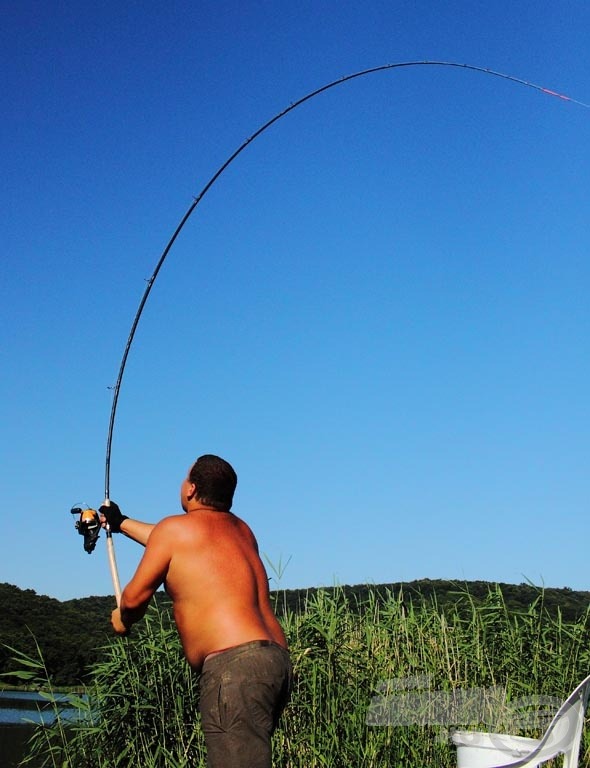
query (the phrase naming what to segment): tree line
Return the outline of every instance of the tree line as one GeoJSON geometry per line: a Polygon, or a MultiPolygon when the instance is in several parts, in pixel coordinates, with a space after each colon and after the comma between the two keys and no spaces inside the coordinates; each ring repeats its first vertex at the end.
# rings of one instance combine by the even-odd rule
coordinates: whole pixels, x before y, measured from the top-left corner
{"type": "MultiPolygon", "coordinates": [[[[3,676],[0,685],[18,684],[18,680],[9,676],[19,666],[13,659],[14,649],[36,659],[41,652],[48,676],[56,686],[76,686],[83,683],[92,666],[98,663],[113,639],[110,623],[110,615],[115,603],[113,596],[98,596],[62,601],[3,582],[0,586],[0,672],[3,676]]],[[[372,585],[343,586],[338,588],[352,610],[366,603],[370,592],[377,600],[387,601],[393,598],[404,605],[429,603],[442,613],[449,607],[483,605],[492,589],[500,588],[507,610],[516,614],[529,611],[532,605],[540,602],[549,614],[560,617],[565,623],[574,622],[589,608],[590,592],[572,590],[568,588],[540,588],[530,584],[492,584],[482,581],[461,582],[425,579],[417,581],[372,585]]],[[[291,590],[276,590],[272,594],[278,616],[300,611],[319,588],[291,590]]],[[[154,598],[164,615],[169,615],[170,600],[164,592],[157,592],[154,598]]],[[[321,588],[328,592],[335,588],[321,588]]]]}

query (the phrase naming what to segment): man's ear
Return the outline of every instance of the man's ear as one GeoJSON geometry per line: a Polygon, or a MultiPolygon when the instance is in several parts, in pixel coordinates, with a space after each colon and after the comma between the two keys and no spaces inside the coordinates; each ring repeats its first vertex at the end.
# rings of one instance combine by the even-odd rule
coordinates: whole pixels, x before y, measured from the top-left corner
{"type": "Polygon", "coordinates": [[[193,483],[189,483],[188,492],[188,500],[195,499],[197,499],[197,489],[195,484],[193,483]]]}

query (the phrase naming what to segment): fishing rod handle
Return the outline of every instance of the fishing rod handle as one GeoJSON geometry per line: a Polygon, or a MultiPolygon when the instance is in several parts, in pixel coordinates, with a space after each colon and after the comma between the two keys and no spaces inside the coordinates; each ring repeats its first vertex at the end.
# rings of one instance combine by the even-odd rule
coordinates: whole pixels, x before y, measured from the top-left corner
{"type": "MultiPolygon", "coordinates": [[[[121,597],[121,588],[115,554],[114,543],[112,533],[110,526],[107,521],[105,528],[106,532],[107,555],[108,555],[109,564],[115,595],[117,607],[120,607],[121,597]]],[[[110,500],[107,496],[103,502],[103,506],[110,507],[110,500]]]]}

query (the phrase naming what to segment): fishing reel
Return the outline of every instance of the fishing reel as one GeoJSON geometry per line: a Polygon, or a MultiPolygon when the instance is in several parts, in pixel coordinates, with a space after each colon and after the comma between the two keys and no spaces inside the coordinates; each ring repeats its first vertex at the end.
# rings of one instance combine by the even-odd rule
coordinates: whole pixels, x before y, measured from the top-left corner
{"type": "Polygon", "coordinates": [[[91,508],[78,506],[74,506],[71,510],[71,515],[78,515],[79,517],[75,522],[75,527],[79,534],[84,537],[84,550],[89,554],[93,552],[100,534],[101,527],[99,513],[95,510],[91,508]]]}

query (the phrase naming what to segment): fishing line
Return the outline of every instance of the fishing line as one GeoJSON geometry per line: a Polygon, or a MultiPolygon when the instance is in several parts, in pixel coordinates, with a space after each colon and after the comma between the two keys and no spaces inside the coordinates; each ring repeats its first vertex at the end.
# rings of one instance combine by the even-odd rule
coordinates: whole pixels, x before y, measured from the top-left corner
{"type": "Polygon", "coordinates": [[[337,79],[309,93],[291,104],[266,122],[240,145],[216,171],[193,201],[180,221],[163,251],[147,284],[135,315],[122,357],[116,382],[113,388],[113,397],[107,437],[105,465],[105,500],[110,499],[110,471],[113,434],[120,390],[128,356],[140,318],[151,290],[161,268],[173,245],[187,221],[208,191],[233,161],[257,138],[280,119],[301,105],[322,93],[350,81],[373,73],[405,67],[426,66],[452,67],[474,71],[500,78],[531,88],[545,94],[588,108],[590,105],[565,95],[517,77],[486,68],[468,64],[442,61],[410,61],[412,62],[391,63],[370,68],[337,79]]]}

